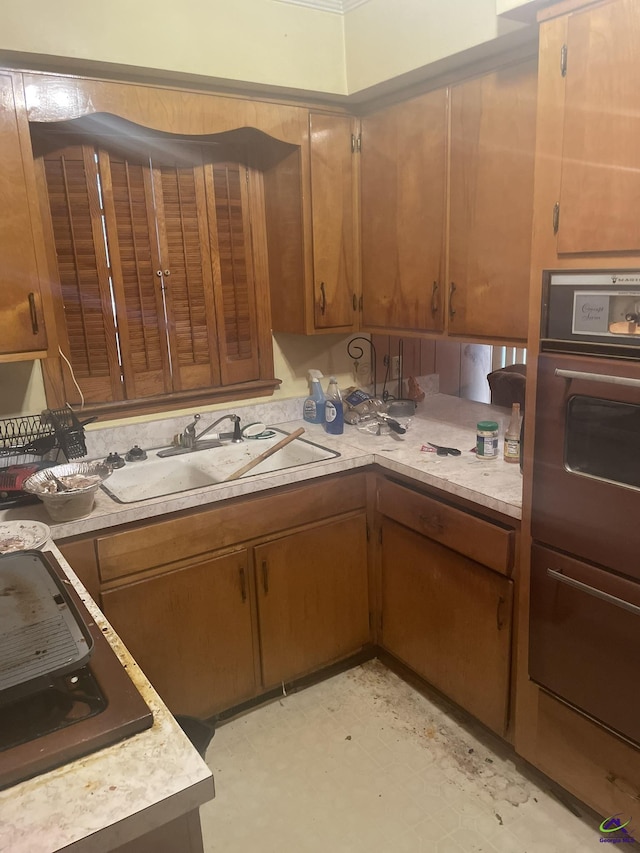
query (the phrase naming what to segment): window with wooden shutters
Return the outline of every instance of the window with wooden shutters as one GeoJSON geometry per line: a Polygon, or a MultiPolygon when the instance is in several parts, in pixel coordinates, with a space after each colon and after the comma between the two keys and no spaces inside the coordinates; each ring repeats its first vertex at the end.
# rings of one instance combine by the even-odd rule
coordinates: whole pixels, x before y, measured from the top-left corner
{"type": "MultiPolygon", "coordinates": [[[[42,189],[46,193],[52,244],[60,285],[62,342],[87,404],[125,404],[147,398],[170,398],[178,403],[190,393],[248,385],[246,396],[260,392],[256,385],[266,381],[267,394],[276,384],[270,347],[264,347],[267,330],[259,328],[259,298],[266,298],[266,280],[258,292],[255,269],[266,269],[264,246],[256,246],[252,218],[259,214],[260,176],[247,165],[250,156],[235,146],[185,140],[141,137],[134,146],[110,139],[88,140],[59,133],[37,134],[34,141],[40,169],[42,189]]],[[[60,364],[60,377],[65,400],[78,400],[71,375],[60,364]]]]}

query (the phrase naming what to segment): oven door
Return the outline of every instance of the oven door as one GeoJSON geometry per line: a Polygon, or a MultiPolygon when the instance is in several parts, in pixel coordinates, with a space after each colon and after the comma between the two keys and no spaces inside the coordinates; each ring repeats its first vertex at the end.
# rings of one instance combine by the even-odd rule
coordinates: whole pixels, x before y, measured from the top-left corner
{"type": "Polygon", "coordinates": [[[640,743],[640,687],[634,675],[640,655],[640,584],[535,544],[532,549],[529,666],[530,677],[541,686],[636,743],[640,743]]]}
{"type": "Polygon", "coordinates": [[[640,562],[638,558],[637,531],[640,515],[640,362],[543,354],[539,357],[536,415],[532,517],[532,538],[640,580],[640,562]]]}

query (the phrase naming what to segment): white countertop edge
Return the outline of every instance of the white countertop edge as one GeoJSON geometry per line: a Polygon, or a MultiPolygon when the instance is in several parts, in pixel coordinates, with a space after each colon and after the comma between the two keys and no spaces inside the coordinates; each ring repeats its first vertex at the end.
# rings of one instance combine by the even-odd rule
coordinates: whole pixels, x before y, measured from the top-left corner
{"type": "Polygon", "coordinates": [[[153,726],[147,730],[0,792],[0,849],[17,853],[53,853],[62,849],[85,853],[105,853],[199,807],[214,796],[212,773],[177,723],[58,549],[53,544],[49,549],[61,565],[99,627],[108,629],[103,633],[154,715],[153,726]]]}

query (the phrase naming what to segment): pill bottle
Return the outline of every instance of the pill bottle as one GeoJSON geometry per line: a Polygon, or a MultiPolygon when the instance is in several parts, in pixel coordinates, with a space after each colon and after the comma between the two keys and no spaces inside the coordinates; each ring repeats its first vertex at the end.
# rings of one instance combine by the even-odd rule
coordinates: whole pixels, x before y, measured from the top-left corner
{"type": "Polygon", "coordinates": [[[476,457],[482,459],[495,459],[498,455],[498,423],[494,421],[479,421],[477,424],[476,457]]]}

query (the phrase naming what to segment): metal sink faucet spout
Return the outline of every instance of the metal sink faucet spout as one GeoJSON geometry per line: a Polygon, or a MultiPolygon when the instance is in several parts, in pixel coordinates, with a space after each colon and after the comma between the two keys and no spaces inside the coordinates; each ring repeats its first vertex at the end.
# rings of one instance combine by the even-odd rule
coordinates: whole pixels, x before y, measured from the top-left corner
{"type": "Polygon", "coordinates": [[[158,452],[156,456],[161,457],[172,456],[212,447],[218,447],[222,446],[219,435],[212,439],[203,441],[203,437],[225,420],[233,420],[234,426],[231,443],[239,443],[243,442],[240,425],[240,416],[232,414],[222,416],[200,432],[196,434],[196,425],[201,418],[200,414],[195,414],[191,423],[186,426],[183,432],[175,437],[174,446],[158,452]]]}
{"type": "Polygon", "coordinates": [[[233,414],[229,414],[221,417],[206,428],[196,435],[195,432],[195,425],[200,418],[200,415],[194,415],[194,422],[185,429],[185,434],[190,427],[192,427],[194,432],[194,446],[198,444],[196,443],[204,436],[225,420],[232,420],[234,424],[233,435],[231,441],[233,443],[240,443],[243,441],[240,427],[240,416],[233,414]]]}

